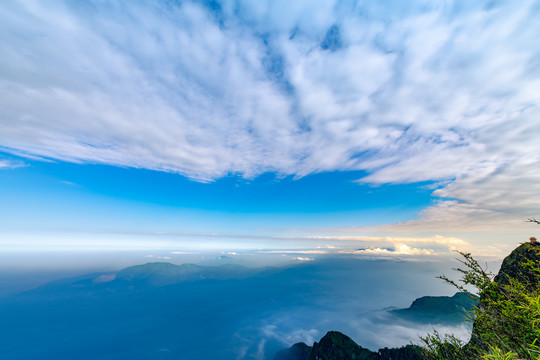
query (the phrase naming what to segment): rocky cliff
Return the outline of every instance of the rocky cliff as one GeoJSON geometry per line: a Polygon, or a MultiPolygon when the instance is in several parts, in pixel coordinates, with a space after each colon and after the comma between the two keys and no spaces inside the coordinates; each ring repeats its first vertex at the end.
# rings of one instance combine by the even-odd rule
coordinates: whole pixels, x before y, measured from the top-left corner
{"type": "Polygon", "coordinates": [[[513,278],[527,283],[532,287],[536,288],[540,285],[540,281],[539,277],[523,266],[523,262],[532,262],[536,264],[540,264],[540,244],[524,243],[518,247],[509,255],[504,259],[499,272],[494,278],[494,282],[501,284],[509,284],[509,279],[513,278]]]}

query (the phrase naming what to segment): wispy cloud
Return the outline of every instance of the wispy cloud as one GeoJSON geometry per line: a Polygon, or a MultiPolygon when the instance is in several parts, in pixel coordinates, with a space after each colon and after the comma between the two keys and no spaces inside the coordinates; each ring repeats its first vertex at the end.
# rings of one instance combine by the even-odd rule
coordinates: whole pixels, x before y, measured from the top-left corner
{"type": "Polygon", "coordinates": [[[260,331],[267,337],[271,339],[275,339],[286,346],[300,342],[303,342],[310,345],[319,340],[320,335],[320,331],[315,329],[311,329],[307,330],[303,329],[297,329],[292,331],[286,332],[280,331],[277,325],[266,325],[260,331]]]}
{"type": "Polygon", "coordinates": [[[435,251],[430,249],[426,249],[412,248],[405,244],[399,244],[396,249],[380,248],[378,247],[374,248],[370,248],[360,249],[354,252],[359,254],[380,255],[435,255],[435,251]]]}
{"type": "Polygon", "coordinates": [[[7,169],[16,168],[24,166],[24,164],[20,162],[17,162],[5,159],[0,159],[0,170],[3,169],[7,169]]]}
{"type": "MultiPolygon", "coordinates": [[[[431,245],[440,247],[450,251],[467,248],[470,244],[462,239],[455,237],[450,237],[438,235],[419,237],[366,236],[350,235],[344,235],[338,234],[336,235],[312,235],[296,237],[294,239],[315,240],[331,240],[341,242],[349,247],[355,244],[359,246],[364,243],[387,244],[391,244],[395,248],[391,251],[396,251],[401,248],[405,251],[411,244],[424,245],[431,245]]],[[[321,249],[313,250],[303,250],[303,253],[318,253],[347,252],[341,247],[329,247],[325,250],[321,249]]]]}
{"type": "Polygon", "coordinates": [[[302,261],[312,261],[316,260],[314,258],[304,257],[297,257],[293,258],[293,260],[302,261]]]}
{"type": "MultiPolygon", "coordinates": [[[[500,189],[500,193],[484,194],[488,190],[481,186],[468,188],[459,193],[455,193],[456,197],[461,194],[471,196],[469,203],[454,200],[442,201],[421,211],[418,219],[409,221],[379,225],[341,227],[314,229],[319,231],[343,233],[356,232],[431,233],[435,232],[456,233],[473,232],[484,233],[508,233],[523,232],[530,228],[525,223],[528,214],[536,213],[539,207],[535,207],[536,199],[528,192],[532,189],[513,189],[510,183],[506,189],[500,189]],[[484,195],[499,199],[485,202],[481,205],[479,203],[484,195]],[[506,204],[495,209],[496,201],[500,201],[506,204]],[[509,202],[512,198],[516,199],[515,203],[509,202]],[[522,199],[517,199],[521,195],[524,195],[522,199]]],[[[515,183],[521,183],[517,178],[515,183]]],[[[536,189],[536,184],[531,187],[536,189]]],[[[301,229],[290,229],[296,231],[301,229]]]]}
{"type": "Polygon", "coordinates": [[[534,1],[425,3],[413,2],[398,6],[392,2],[363,4],[335,1],[237,3],[231,0],[212,10],[197,3],[83,3],[2,2],[0,52],[0,145],[15,152],[66,161],[100,163],[175,172],[206,182],[234,172],[249,178],[268,171],[299,176],[330,170],[366,170],[370,174],[359,181],[376,184],[447,180],[433,195],[450,199],[424,211],[421,221],[395,225],[394,229],[429,229],[441,226],[504,226],[514,230],[518,225],[507,219],[528,217],[540,208],[540,126],[540,79],[537,35],[540,31],[539,10],[534,1]]]}
{"type": "MultiPolygon", "coordinates": [[[[457,245],[467,245],[467,243],[461,239],[453,237],[448,237],[439,235],[423,237],[400,237],[378,236],[359,236],[337,235],[334,236],[330,235],[312,235],[310,236],[304,236],[300,238],[306,239],[329,240],[354,241],[359,241],[378,242],[382,241],[415,243],[428,244],[435,244],[452,246],[457,245]]],[[[327,249],[335,249],[336,247],[327,245],[327,249]]]]}
{"type": "Polygon", "coordinates": [[[260,253],[279,254],[326,254],[330,253],[329,251],[321,250],[305,249],[301,249],[289,250],[286,249],[282,250],[261,250],[257,251],[260,253]]]}

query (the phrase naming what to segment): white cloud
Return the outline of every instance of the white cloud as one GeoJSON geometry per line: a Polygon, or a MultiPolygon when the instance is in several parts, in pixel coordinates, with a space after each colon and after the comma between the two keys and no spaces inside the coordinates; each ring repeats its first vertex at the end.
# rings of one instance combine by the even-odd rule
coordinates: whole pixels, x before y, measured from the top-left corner
{"type": "Polygon", "coordinates": [[[299,342],[303,342],[310,345],[319,340],[320,335],[320,331],[316,329],[311,329],[307,330],[303,329],[297,329],[286,331],[284,331],[276,325],[265,325],[261,330],[264,336],[271,339],[275,339],[279,341],[286,346],[291,346],[291,345],[299,342]]]}
{"type": "Polygon", "coordinates": [[[444,224],[447,228],[475,229],[490,226],[514,230],[520,225],[513,219],[531,217],[540,206],[540,126],[540,54],[536,45],[540,26],[535,1],[463,4],[358,4],[346,2],[259,2],[251,4],[223,1],[221,15],[189,1],[178,5],[127,3],[121,5],[24,2],[2,2],[0,16],[1,41],[0,78],[0,145],[16,153],[75,162],[103,163],[176,172],[205,182],[234,172],[250,178],[267,171],[300,176],[313,172],[337,170],[367,170],[370,174],[359,181],[370,183],[398,183],[437,180],[450,180],[433,194],[448,199],[426,210],[418,222],[394,225],[398,228],[428,230],[444,224]],[[332,51],[320,48],[326,33],[333,24],[339,28],[341,46],[332,51]]]}
{"type": "Polygon", "coordinates": [[[312,261],[316,260],[314,258],[304,257],[297,257],[293,258],[293,260],[302,261],[312,261]]]}
{"type": "Polygon", "coordinates": [[[0,159],[0,170],[3,169],[8,169],[20,167],[25,165],[19,162],[15,162],[10,160],[4,159],[0,159]]]}
{"type": "Polygon", "coordinates": [[[368,248],[355,251],[353,252],[359,254],[380,255],[435,255],[436,253],[435,251],[430,249],[412,248],[405,244],[397,244],[396,249],[378,248],[379,247],[373,248],[368,248]]]}

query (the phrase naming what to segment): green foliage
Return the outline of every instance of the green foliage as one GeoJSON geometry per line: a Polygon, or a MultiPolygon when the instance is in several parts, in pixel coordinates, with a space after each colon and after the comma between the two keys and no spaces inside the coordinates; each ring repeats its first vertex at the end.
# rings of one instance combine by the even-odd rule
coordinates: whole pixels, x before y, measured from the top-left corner
{"type": "Polygon", "coordinates": [[[501,351],[499,348],[495,347],[491,347],[490,349],[490,353],[486,354],[482,356],[482,360],[513,360],[518,359],[517,354],[511,351],[505,352],[501,351]]]}
{"type": "Polygon", "coordinates": [[[421,340],[424,342],[425,346],[424,358],[431,360],[463,359],[471,358],[465,345],[463,341],[457,338],[452,334],[447,334],[441,335],[436,329],[433,334],[429,334],[421,340]]]}
{"type": "Polygon", "coordinates": [[[513,272],[517,271],[516,276],[501,277],[504,273],[504,263],[498,278],[504,279],[499,282],[493,281],[493,274],[484,269],[469,253],[459,252],[463,258],[459,260],[465,267],[461,269],[455,269],[463,275],[458,283],[444,276],[439,277],[468,295],[467,288],[474,287],[480,297],[479,303],[472,312],[472,317],[475,318],[471,340],[468,344],[464,344],[452,335],[446,335],[442,336],[436,332],[422,339],[425,344],[425,359],[436,360],[473,359],[490,359],[494,360],[513,359],[540,360],[540,290],[538,285],[540,281],[540,263],[536,260],[540,252],[540,247],[528,244],[523,244],[512,254],[519,257],[519,261],[507,267],[513,272]]]}

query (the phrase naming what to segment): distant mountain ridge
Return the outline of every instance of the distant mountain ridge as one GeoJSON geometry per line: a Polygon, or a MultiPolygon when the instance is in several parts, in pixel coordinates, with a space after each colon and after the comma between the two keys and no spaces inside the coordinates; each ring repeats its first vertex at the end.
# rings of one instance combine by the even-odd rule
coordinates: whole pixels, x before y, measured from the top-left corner
{"type": "Polygon", "coordinates": [[[207,266],[187,263],[178,265],[167,262],[149,262],[144,264],[131,266],[117,271],[112,271],[93,273],[52,281],[36,288],[25,291],[21,294],[28,293],[39,292],[53,288],[78,287],[85,287],[94,286],[99,287],[108,286],[112,282],[119,284],[136,283],[140,285],[163,286],[201,280],[213,280],[242,279],[269,271],[269,268],[260,268],[254,269],[240,265],[228,264],[213,266],[207,266]]]}
{"type": "Polygon", "coordinates": [[[254,270],[244,266],[229,264],[214,266],[207,266],[192,264],[187,264],[177,265],[166,262],[150,262],[145,264],[128,267],[116,273],[115,280],[144,282],[148,282],[155,286],[160,286],[178,283],[188,281],[195,281],[207,279],[225,280],[235,278],[243,278],[253,275],[261,270],[254,270]]]}
{"type": "Polygon", "coordinates": [[[470,311],[477,305],[478,301],[471,299],[469,295],[458,292],[451,297],[447,296],[426,296],[415,299],[409,308],[389,310],[391,314],[399,317],[405,320],[423,323],[449,325],[456,325],[461,323],[466,320],[470,311]]]}

